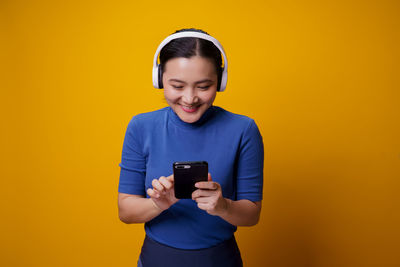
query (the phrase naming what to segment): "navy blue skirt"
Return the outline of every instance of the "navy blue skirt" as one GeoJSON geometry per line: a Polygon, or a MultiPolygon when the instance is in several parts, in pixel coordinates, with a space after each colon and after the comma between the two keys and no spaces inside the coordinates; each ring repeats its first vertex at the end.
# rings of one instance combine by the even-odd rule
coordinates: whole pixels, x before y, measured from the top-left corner
{"type": "Polygon", "coordinates": [[[242,267],[243,265],[241,255],[234,236],[231,238],[215,246],[209,248],[192,250],[179,249],[164,245],[150,238],[146,235],[142,248],[138,263],[138,267],[163,267],[167,266],[182,267],[222,267],[220,266],[229,267],[242,267]]]}

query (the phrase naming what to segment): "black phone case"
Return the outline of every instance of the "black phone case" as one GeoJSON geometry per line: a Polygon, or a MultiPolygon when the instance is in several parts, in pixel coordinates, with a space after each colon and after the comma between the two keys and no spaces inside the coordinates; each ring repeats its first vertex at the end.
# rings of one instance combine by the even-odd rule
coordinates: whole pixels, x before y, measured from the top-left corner
{"type": "Polygon", "coordinates": [[[191,199],[193,191],[197,189],[194,185],[196,182],[203,181],[208,181],[208,163],[205,161],[192,161],[190,162],[177,162],[173,163],[174,185],[175,197],[179,199],[191,199]]]}

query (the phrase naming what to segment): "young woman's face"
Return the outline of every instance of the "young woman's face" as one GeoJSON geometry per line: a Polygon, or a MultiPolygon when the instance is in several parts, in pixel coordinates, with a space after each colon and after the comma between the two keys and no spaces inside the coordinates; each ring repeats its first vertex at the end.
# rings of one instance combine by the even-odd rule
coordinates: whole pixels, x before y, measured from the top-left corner
{"type": "Polygon", "coordinates": [[[194,56],[189,58],[180,57],[169,59],[165,65],[165,69],[162,80],[164,88],[164,94],[167,102],[183,122],[190,123],[196,122],[212,104],[216,96],[218,77],[213,62],[209,59],[198,56],[194,56]]]}

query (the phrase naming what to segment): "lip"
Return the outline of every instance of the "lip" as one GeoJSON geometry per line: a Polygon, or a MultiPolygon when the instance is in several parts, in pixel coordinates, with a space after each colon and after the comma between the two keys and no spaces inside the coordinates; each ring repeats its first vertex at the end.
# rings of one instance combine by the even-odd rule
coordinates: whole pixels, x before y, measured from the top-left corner
{"type": "Polygon", "coordinates": [[[188,106],[186,106],[180,105],[181,109],[186,112],[189,113],[193,113],[197,111],[199,109],[199,105],[190,107],[188,106]]]}

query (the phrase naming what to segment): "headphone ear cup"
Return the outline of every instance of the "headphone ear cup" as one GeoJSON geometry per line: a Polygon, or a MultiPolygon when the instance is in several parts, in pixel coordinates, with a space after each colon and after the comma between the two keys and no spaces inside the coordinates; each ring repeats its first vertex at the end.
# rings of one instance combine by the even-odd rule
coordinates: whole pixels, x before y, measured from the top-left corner
{"type": "Polygon", "coordinates": [[[163,88],[162,77],[162,68],[161,63],[158,67],[158,80],[159,88],[161,89],[163,88]]]}
{"type": "Polygon", "coordinates": [[[218,75],[218,78],[217,91],[220,91],[222,79],[223,68],[221,67],[220,67],[218,75]]]}

